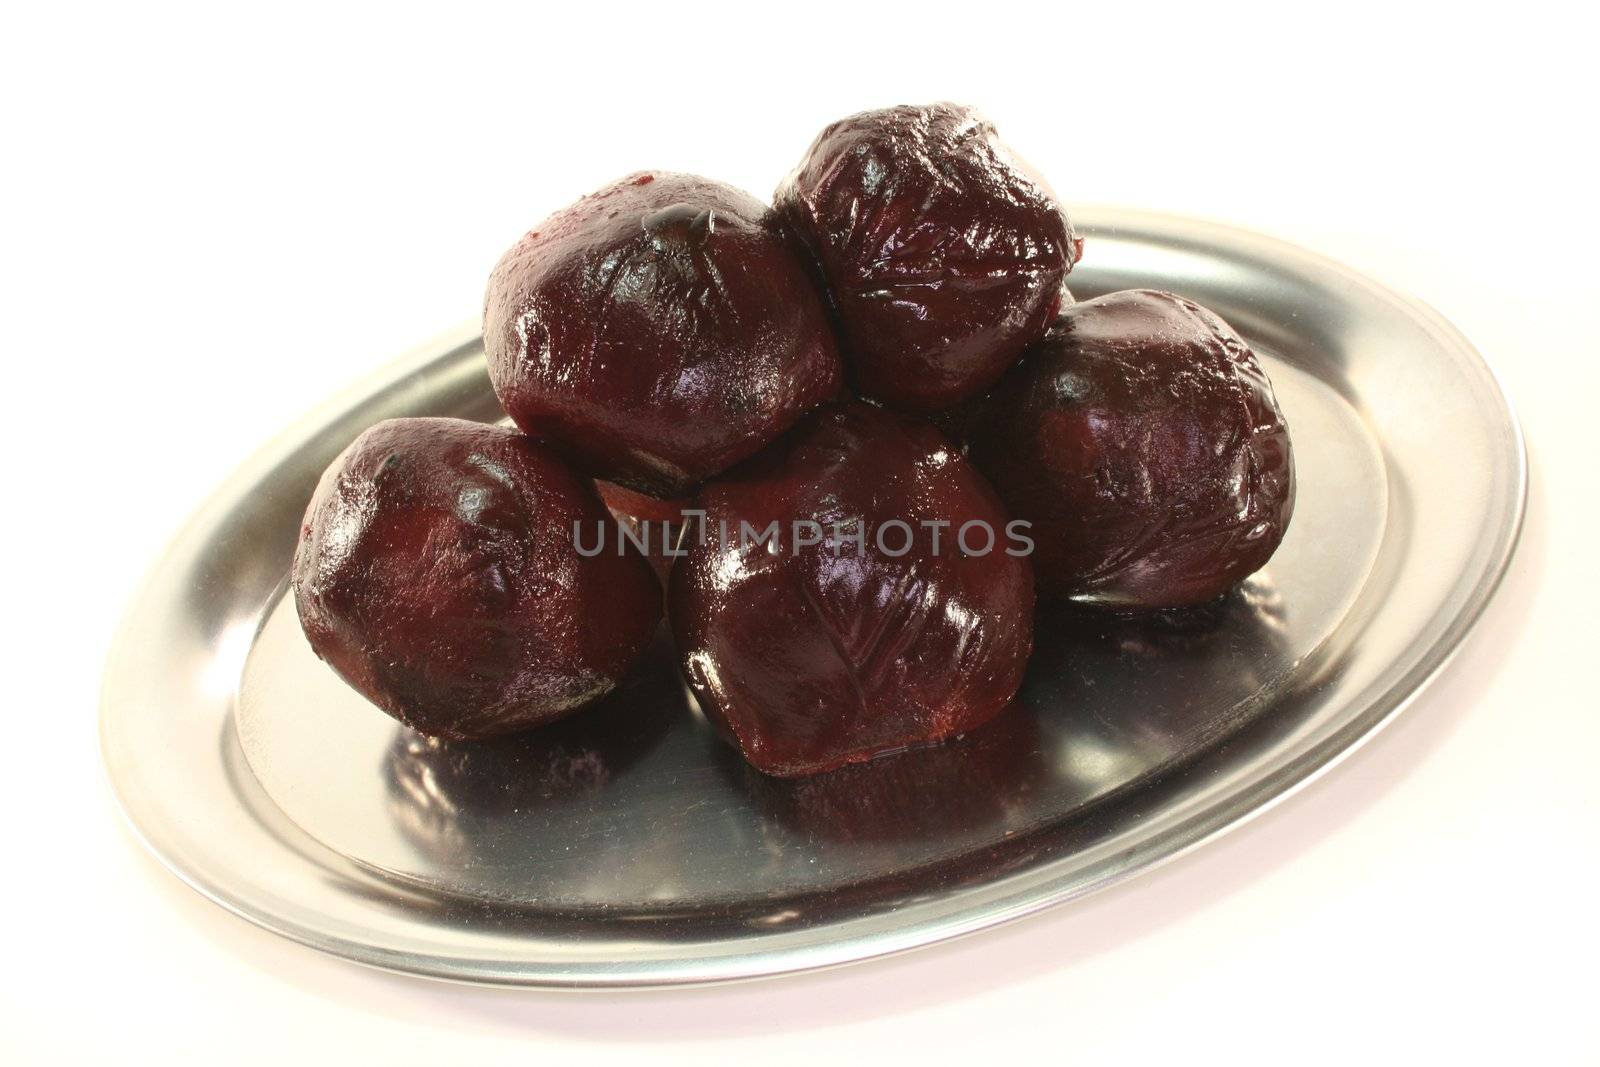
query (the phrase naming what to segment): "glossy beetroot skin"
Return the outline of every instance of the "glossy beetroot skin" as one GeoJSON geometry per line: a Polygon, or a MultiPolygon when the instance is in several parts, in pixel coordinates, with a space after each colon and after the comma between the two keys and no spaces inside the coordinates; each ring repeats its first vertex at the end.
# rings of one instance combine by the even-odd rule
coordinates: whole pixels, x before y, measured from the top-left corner
{"type": "Polygon", "coordinates": [[[791,247],[763,226],[764,205],[737,189],[701,178],[671,173],[640,173],[619,181],[553,215],[506,253],[490,277],[483,327],[491,379],[503,407],[522,430],[556,449],[581,471],[658,497],[680,496],[774,440],[806,411],[838,391],[841,374],[837,349],[820,297],[791,247]]]}
{"type": "Polygon", "coordinates": [[[1210,311],[1170,293],[1134,289],[1074,304],[983,403],[969,437],[969,452],[1017,518],[1030,521],[1037,548],[1033,558],[1041,595],[1127,610],[1181,607],[1213,600],[1266,563],[1285,534],[1293,509],[1295,482],[1289,435],[1268,379],[1254,354],[1230,327],[1210,311]]]}
{"type": "MultiPolygon", "coordinates": [[[[749,763],[766,774],[785,777],[811,774],[907,747],[936,742],[976,728],[1004,708],[1019,686],[1032,643],[1032,571],[1026,559],[1005,552],[1007,517],[988,485],[935,428],[857,401],[838,401],[812,414],[779,443],[703,489],[697,503],[706,513],[706,537],[691,541],[669,576],[669,617],[690,684],[707,716],[731,737],[749,763]],[[997,537],[992,552],[966,555],[956,549],[957,530],[974,519],[990,525],[997,537]],[[830,537],[821,543],[802,546],[792,534],[794,520],[815,520],[830,537]],[[779,523],[778,549],[740,540],[741,522],[758,532],[779,523]],[[906,553],[894,556],[908,539],[898,527],[883,532],[887,553],[877,545],[879,527],[895,519],[908,524],[914,536],[906,553]],[[836,521],[846,535],[858,519],[867,545],[861,551],[847,535],[829,544],[836,521]],[[923,520],[948,522],[936,552],[923,520]]],[[[986,540],[974,529],[968,541],[976,551],[986,540]]]]}
{"type": "Polygon", "coordinates": [[[325,472],[308,509],[293,568],[293,586],[301,624],[315,652],[361,693],[404,724],[433,736],[463,741],[509,733],[563,717],[607,694],[640,655],[661,615],[661,593],[650,567],[637,553],[581,556],[574,545],[574,522],[591,531],[610,518],[593,485],[541,446],[507,429],[457,420],[416,418],[385,421],[364,432],[325,472]]]}
{"type": "Polygon", "coordinates": [[[775,195],[775,212],[786,232],[808,249],[829,292],[854,384],[864,394],[906,410],[930,412],[949,407],[991,386],[1041,332],[1059,308],[1061,285],[1082,250],[1067,218],[1044,182],[1024,169],[998,141],[993,125],[970,109],[947,103],[922,107],[903,106],[853,115],[826,128],[775,195]]]}

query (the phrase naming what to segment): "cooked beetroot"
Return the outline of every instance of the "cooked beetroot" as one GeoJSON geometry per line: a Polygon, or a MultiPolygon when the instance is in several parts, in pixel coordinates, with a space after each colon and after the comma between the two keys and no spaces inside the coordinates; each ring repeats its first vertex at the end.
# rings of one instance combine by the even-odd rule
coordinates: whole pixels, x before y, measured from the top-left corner
{"type": "Polygon", "coordinates": [[[1021,166],[999,142],[993,125],[969,108],[942,103],[924,107],[903,106],[853,115],[826,128],[775,194],[775,209],[783,227],[809,250],[830,294],[854,384],[865,394],[904,409],[927,412],[948,407],[992,385],[1042,331],[1059,306],[1062,281],[1082,250],[1067,218],[1044,182],[1021,166]]]}
{"type": "Polygon", "coordinates": [[[990,478],[1013,515],[1031,523],[1040,593],[1124,610],[1191,606],[1215,598],[1266,563],[1284,536],[1294,505],[1294,474],[1289,435],[1272,389],[1255,355],[1231,328],[1213,313],[1171,293],[1135,289],[1072,305],[984,402],[970,434],[970,456],[990,478]]]}
{"type": "Polygon", "coordinates": [[[579,554],[574,524],[583,523],[585,539],[597,540],[597,525],[615,526],[590,481],[575,474],[549,450],[508,429],[451,419],[416,418],[385,421],[362,433],[326,471],[309,506],[294,563],[293,585],[301,623],[313,649],[358,691],[405,724],[432,736],[466,740],[504,734],[560,718],[604,696],[640,655],[660,617],[662,595],[648,564],[636,552],[620,550],[613,529],[606,550],[588,557],[579,554]]]}
{"type": "Polygon", "coordinates": [[[694,176],[642,172],[619,181],[554,214],[507,252],[490,276],[483,327],[491,379],[501,403],[522,430],[554,448],[585,473],[661,497],[678,496],[770,443],[809,409],[838,391],[840,372],[836,346],[822,304],[797,255],[763,225],[764,205],[737,189],[694,176]]]}
{"type": "Polygon", "coordinates": [[[983,479],[933,427],[857,401],[837,401],[810,415],[779,443],[702,489],[697,502],[706,515],[703,539],[690,532],[686,555],[675,562],[669,582],[669,615],[687,677],[703,708],[758,770],[781,777],[810,774],[906,747],[935,742],[975,728],[999,712],[1017,691],[1031,646],[1033,594],[1031,568],[1008,536],[1008,517],[983,479]]]}

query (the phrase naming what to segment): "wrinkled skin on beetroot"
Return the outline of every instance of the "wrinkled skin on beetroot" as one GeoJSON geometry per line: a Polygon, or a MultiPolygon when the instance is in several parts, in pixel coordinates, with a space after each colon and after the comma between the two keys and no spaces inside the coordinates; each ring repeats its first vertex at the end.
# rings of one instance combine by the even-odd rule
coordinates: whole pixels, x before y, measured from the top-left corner
{"type": "Polygon", "coordinates": [[[451,419],[416,418],[385,421],[363,433],[324,473],[307,512],[293,567],[293,587],[301,624],[314,651],[359,692],[406,725],[437,738],[476,739],[509,733],[561,718],[608,694],[645,648],[662,611],[659,585],[648,564],[637,552],[618,553],[613,529],[605,551],[587,559],[575,549],[574,522],[581,522],[592,539],[597,525],[613,523],[591,482],[574,473],[551,451],[508,429],[451,419]]]}
{"type": "Polygon", "coordinates": [[[504,255],[491,276],[485,301],[484,330],[491,379],[503,407],[522,430],[557,450],[581,471],[658,497],[680,496],[772,441],[811,408],[838,391],[841,373],[836,346],[821,299],[790,246],[762,225],[766,207],[738,189],[701,178],[671,173],[639,173],[614,183],[551,216],[504,255]]]}
{"type": "Polygon", "coordinates": [[[1223,320],[1192,302],[1168,293],[1134,289],[1074,304],[984,402],[968,441],[971,459],[988,475],[1013,515],[1030,522],[1037,547],[1033,560],[1041,594],[1127,611],[1179,607],[1211,601],[1265,564],[1281,542],[1293,511],[1295,481],[1289,434],[1268,380],[1253,352],[1223,320]]]}
{"type": "MultiPolygon", "coordinates": [[[[696,502],[707,514],[705,538],[691,538],[669,577],[669,617],[690,685],[709,718],[733,740],[751,766],[771,776],[809,775],[907,747],[933,743],[976,728],[999,712],[1017,691],[1031,647],[1033,590],[1028,560],[1005,552],[1006,514],[985,481],[933,427],[854,400],[826,404],[774,446],[703,489],[696,502]],[[989,553],[965,555],[952,543],[961,524],[987,522],[997,535],[989,553]],[[795,519],[816,521],[830,536],[822,543],[801,546],[791,533],[795,519]],[[778,549],[740,538],[741,522],[758,532],[779,525],[778,549]],[[916,537],[885,531],[888,554],[876,545],[879,526],[894,519],[907,523],[916,537]],[[948,522],[936,552],[923,520],[948,522]],[[867,541],[861,550],[849,535],[856,528],[867,541]]],[[[969,540],[975,550],[985,542],[976,530],[969,540]]]]}
{"type": "Polygon", "coordinates": [[[1081,243],[1047,185],[1015,160],[998,140],[993,125],[970,109],[944,103],[923,107],[903,106],[853,115],[826,128],[775,194],[774,209],[782,228],[807,249],[828,289],[854,385],[864,394],[909,411],[931,412],[949,407],[991,386],[1041,332],[1059,308],[1062,281],[1080,255],[1081,243]]]}

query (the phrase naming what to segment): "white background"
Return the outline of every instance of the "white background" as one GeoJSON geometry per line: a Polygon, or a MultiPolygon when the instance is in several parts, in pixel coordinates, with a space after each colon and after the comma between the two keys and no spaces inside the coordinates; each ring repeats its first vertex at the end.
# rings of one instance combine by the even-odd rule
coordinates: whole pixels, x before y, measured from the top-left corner
{"type": "Polygon", "coordinates": [[[1220,11],[1206,4],[878,5],[856,2],[830,12],[811,2],[699,12],[666,4],[471,11],[456,4],[350,12],[282,3],[195,7],[37,5],[8,11],[0,29],[0,268],[5,694],[0,1057],[393,1062],[869,1062],[905,1052],[970,1061],[1389,1062],[1413,1056],[1560,1062],[1600,1057],[1596,1019],[1597,786],[1595,455],[1600,374],[1594,27],[1577,24],[1577,5],[1441,6],[1279,3],[1220,11]],[[1389,732],[1317,784],[1225,840],[1115,891],[1018,925],[886,962],[744,987],[630,996],[564,996],[450,987],[369,972],[275,940],[203,901],[145,858],[119,820],[99,768],[95,732],[98,677],[106,645],[141,573],[191,508],[256,446],[328,393],[478,311],[484,277],[503,248],[552,209],[625,172],[649,166],[703,172],[766,195],[826,121],[866,107],[946,98],[979,104],[1069,202],[1111,202],[1222,218],[1314,247],[1432,303],[1466,332],[1499,369],[1528,429],[1534,486],[1528,529],[1508,582],[1458,662],[1389,732]]]}

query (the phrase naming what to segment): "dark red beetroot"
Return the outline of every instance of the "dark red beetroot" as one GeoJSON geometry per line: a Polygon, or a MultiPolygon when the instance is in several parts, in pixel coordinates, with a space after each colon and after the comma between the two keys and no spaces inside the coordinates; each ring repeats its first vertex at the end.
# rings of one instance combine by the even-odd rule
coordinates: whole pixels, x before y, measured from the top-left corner
{"type": "Polygon", "coordinates": [[[697,501],[706,514],[706,536],[675,562],[669,582],[669,615],[687,677],[706,714],[730,735],[752,766],[772,776],[804,775],[961,734],[986,722],[1009,702],[1020,683],[1031,646],[1033,592],[1027,559],[1007,554],[1007,516],[981,476],[932,427],[857,401],[838,401],[812,414],[783,440],[702,490],[697,501]],[[776,522],[776,547],[756,539],[776,522]],[[960,551],[958,533],[968,522],[967,547],[960,551]]]}
{"type": "Polygon", "coordinates": [[[648,564],[635,552],[619,553],[614,529],[608,530],[607,550],[586,558],[577,552],[573,524],[582,522],[586,543],[597,540],[597,525],[613,523],[591,482],[575,474],[550,451],[508,429],[457,420],[414,418],[383,421],[362,434],[326,471],[309,506],[294,564],[293,582],[299,617],[313,649],[356,689],[405,724],[432,736],[466,740],[504,734],[557,719],[604,696],[640,655],[660,617],[662,595],[648,564]]]}
{"type": "Polygon", "coordinates": [[[1221,318],[1186,299],[1167,293],[1136,289],[1074,304],[985,401],[970,434],[970,456],[991,479],[1012,514],[1031,523],[1040,594],[1127,610],[1178,607],[1212,600],[1266,563],[1284,536],[1294,505],[1294,475],[1289,436],[1270,384],[1252,351],[1221,318]]]}
{"type": "Polygon", "coordinates": [[[838,354],[823,305],[796,254],[761,224],[766,207],[738,189],[696,177],[666,173],[642,173],[621,180],[556,213],[507,252],[490,276],[483,328],[491,378],[502,405],[522,430],[556,449],[585,472],[659,497],[679,496],[762,448],[840,386],[838,354]]]}
{"type": "Polygon", "coordinates": [[[810,250],[829,289],[855,386],[865,394],[909,410],[931,412],[950,406],[992,385],[1042,331],[1058,309],[1062,282],[1082,247],[1048,186],[1021,166],[998,141],[993,125],[970,109],[947,103],[922,107],[903,106],[853,115],[826,128],[775,194],[775,210],[784,227],[810,250]]]}

